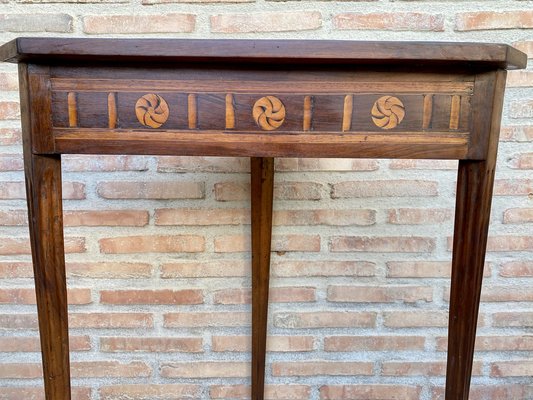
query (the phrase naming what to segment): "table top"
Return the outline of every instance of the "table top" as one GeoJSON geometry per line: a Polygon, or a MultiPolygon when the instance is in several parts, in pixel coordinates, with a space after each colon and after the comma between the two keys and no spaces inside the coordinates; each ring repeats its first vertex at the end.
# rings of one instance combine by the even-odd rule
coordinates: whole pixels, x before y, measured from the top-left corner
{"type": "Polygon", "coordinates": [[[192,39],[112,39],[90,38],[41,38],[21,37],[0,46],[0,61],[19,62],[43,62],[63,60],[132,62],[139,61],[168,62],[236,61],[249,62],[340,64],[428,64],[471,64],[493,68],[520,69],[526,67],[527,55],[506,44],[448,42],[404,42],[327,40],[214,40],[192,39]]]}

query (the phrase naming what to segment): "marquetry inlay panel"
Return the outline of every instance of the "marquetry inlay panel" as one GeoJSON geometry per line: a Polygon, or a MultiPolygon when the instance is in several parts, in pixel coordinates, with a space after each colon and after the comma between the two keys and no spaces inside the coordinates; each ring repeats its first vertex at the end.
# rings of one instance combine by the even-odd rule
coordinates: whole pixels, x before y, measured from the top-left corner
{"type": "Polygon", "coordinates": [[[377,85],[380,91],[327,92],[321,91],[317,93],[279,92],[273,94],[251,90],[240,92],[206,90],[198,91],[169,90],[178,83],[172,82],[166,90],[149,91],[150,87],[134,87],[127,90],[117,90],[117,82],[109,82],[110,90],[84,90],[83,85],[77,90],[62,90],[64,84],[58,85],[61,89],[52,91],[53,126],[59,128],[86,128],[176,130],[205,130],[232,133],[260,131],[275,134],[286,132],[306,132],[320,134],[340,133],[381,132],[468,132],[472,92],[472,86],[468,83],[463,84],[463,91],[452,93],[443,85],[428,85],[428,90],[412,91],[398,90],[393,83],[387,86],[377,85]]]}

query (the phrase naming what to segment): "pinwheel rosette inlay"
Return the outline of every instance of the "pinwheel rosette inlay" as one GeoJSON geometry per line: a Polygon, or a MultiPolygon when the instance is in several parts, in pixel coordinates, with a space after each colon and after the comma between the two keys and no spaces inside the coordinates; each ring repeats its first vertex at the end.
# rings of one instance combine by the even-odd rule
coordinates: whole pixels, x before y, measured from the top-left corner
{"type": "Polygon", "coordinates": [[[253,107],[253,117],[257,125],[264,130],[274,130],[280,127],[284,121],[286,113],[285,107],[281,100],[274,96],[265,96],[256,101],[253,107]]]}
{"type": "Polygon", "coordinates": [[[405,115],[405,110],[404,105],[399,98],[392,96],[382,96],[374,104],[371,111],[373,121],[375,125],[383,129],[390,129],[394,128],[401,123],[405,115]]]}
{"type": "Polygon", "coordinates": [[[160,128],[167,120],[169,116],[169,108],[167,102],[160,96],[156,94],[146,94],[137,100],[135,107],[136,116],[138,120],[142,125],[153,128],[160,128]]]}

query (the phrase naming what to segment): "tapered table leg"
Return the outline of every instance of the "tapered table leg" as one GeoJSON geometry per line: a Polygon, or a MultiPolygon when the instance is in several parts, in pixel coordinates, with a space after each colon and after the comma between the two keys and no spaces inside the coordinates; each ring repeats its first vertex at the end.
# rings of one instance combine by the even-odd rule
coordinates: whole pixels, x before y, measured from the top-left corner
{"type": "Polygon", "coordinates": [[[252,400],[263,400],[264,394],[265,357],[266,351],[267,325],[269,280],[271,242],[274,165],[274,158],[267,158],[253,157],[251,161],[251,183],[252,247],[252,400]]]}
{"type": "Polygon", "coordinates": [[[494,168],[486,161],[461,161],[459,165],[452,267],[448,344],[448,357],[446,387],[446,400],[468,400],[470,380],[473,359],[476,329],[489,222],[492,190],[494,177],[494,168]]]}
{"type": "Polygon", "coordinates": [[[45,392],[46,400],[71,400],[70,383],[68,329],[67,302],[62,214],[61,162],[59,156],[44,156],[32,154],[25,149],[25,164],[27,197],[29,216],[30,238],[32,251],[37,303],[42,355],[45,392]]]}

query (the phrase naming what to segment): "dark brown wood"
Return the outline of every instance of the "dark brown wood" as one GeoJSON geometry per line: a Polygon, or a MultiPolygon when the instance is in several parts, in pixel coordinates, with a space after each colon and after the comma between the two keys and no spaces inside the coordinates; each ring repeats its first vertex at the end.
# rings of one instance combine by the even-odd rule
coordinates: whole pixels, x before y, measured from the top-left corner
{"type": "Polygon", "coordinates": [[[475,341],[477,321],[490,216],[491,203],[495,169],[506,72],[500,71],[484,74],[480,79],[490,81],[494,92],[487,98],[489,111],[484,115],[479,114],[477,119],[473,121],[474,130],[477,123],[484,131],[488,150],[487,159],[480,161],[460,161],[458,174],[452,267],[448,344],[448,358],[446,380],[446,400],[468,400],[475,341]]]}
{"type": "MultiPolygon", "coordinates": [[[[46,400],[71,400],[69,356],[67,300],[64,249],[62,209],[61,163],[59,155],[35,155],[32,150],[39,147],[33,141],[40,138],[40,127],[47,128],[49,124],[43,120],[50,116],[42,114],[39,100],[46,102],[46,98],[32,97],[41,93],[42,76],[35,79],[21,79],[21,103],[24,159],[30,234],[41,345],[46,400]],[[37,82],[37,86],[32,86],[32,82],[37,82]]],[[[20,64],[21,77],[27,76],[28,70],[25,64],[20,64]]]]}
{"type": "Polygon", "coordinates": [[[252,400],[262,400],[264,396],[265,365],[267,330],[268,302],[271,242],[274,170],[274,158],[252,157],[251,162],[251,195],[252,277],[252,400]]]}
{"type": "Polygon", "coordinates": [[[458,63],[497,68],[525,68],[527,61],[525,54],[505,44],[486,44],[450,42],[378,42],[295,40],[235,40],[125,39],[50,38],[18,38],[0,47],[0,61],[28,61],[60,59],[65,60],[70,59],[90,61],[163,61],[167,62],[186,61],[218,61],[242,62],[309,63],[336,64],[341,63],[371,64],[458,63]]]}

